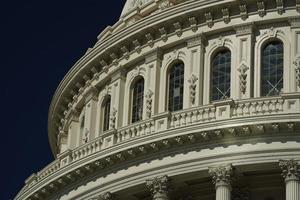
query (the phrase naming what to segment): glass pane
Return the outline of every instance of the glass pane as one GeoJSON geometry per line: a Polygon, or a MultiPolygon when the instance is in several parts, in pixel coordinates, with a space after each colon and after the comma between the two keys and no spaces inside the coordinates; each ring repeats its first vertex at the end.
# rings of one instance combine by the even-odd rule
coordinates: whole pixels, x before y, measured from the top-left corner
{"type": "Polygon", "coordinates": [[[272,96],[279,95],[283,87],[283,43],[279,41],[274,41],[269,43],[268,43],[263,50],[262,55],[261,80],[261,96],[272,96]]]}
{"type": "Polygon", "coordinates": [[[181,110],[183,106],[183,97],[184,77],[184,64],[181,62],[180,62],[171,67],[169,74],[169,90],[168,107],[169,111],[172,111],[181,110]]]}
{"type": "Polygon", "coordinates": [[[214,101],[229,98],[230,96],[230,87],[231,59],[231,52],[228,50],[224,50],[219,52],[218,52],[216,56],[214,57],[212,61],[212,65],[211,90],[211,100],[214,101]]]}
{"type": "Polygon", "coordinates": [[[135,84],[133,88],[133,94],[132,99],[133,97],[132,106],[132,123],[142,120],[143,108],[144,89],[144,79],[142,78],[140,78],[135,84]]]}
{"type": "Polygon", "coordinates": [[[109,130],[109,126],[110,110],[111,101],[110,97],[105,101],[104,108],[104,114],[103,127],[103,131],[109,130]]]}

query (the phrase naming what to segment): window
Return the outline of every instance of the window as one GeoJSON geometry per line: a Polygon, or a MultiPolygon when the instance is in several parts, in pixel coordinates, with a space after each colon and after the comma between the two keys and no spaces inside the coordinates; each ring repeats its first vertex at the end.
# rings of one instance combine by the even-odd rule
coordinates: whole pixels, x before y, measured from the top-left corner
{"type": "Polygon", "coordinates": [[[279,95],[283,87],[283,52],[284,54],[283,47],[283,43],[279,41],[273,41],[265,45],[262,51],[261,70],[261,96],[272,96],[279,95]]]}
{"type": "Polygon", "coordinates": [[[224,50],[217,52],[217,53],[212,60],[212,64],[211,83],[211,100],[213,101],[225,99],[230,97],[230,93],[231,69],[231,53],[228,49],[224,49],[224,50]]]}
{"type": "Polygon", "coordinates": [[[182,62],[178,62],[172,66],[169,72],[169,91],[168,106],[168,110],[170,111],[174,111],[181,110],[183,107],[183,100],[184,80],[184,63],[182,62]]]}
{"type": "Polygon", "coordinates": [[[144,89],[144,80],[141,76],[134,84],[132,90],[132,123],[142,120],[143,110],[144,89]]]}
{"type": "Polygon", "coordinates": [[[110,112],[111,100],[110,95],[109,98],[108,96],[104,102],[103,107],[103,131],[105,131],[109,130],[109,126],[110,112]]]}
{"type": "Polygon", "coordinates": [[[84,135],[84,131],[85,119],[85,115],[82,115],[80,122],[80,133],[83,138],[84,135]]]}

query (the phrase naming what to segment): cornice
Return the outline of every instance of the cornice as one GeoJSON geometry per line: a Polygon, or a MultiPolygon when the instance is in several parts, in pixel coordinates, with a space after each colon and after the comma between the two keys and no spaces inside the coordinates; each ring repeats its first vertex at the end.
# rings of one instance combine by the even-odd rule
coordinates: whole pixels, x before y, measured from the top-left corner
{"type": "MultiPolygon", "coordinates": [[[[176,129],[164,131],[159,134],[152,134],[121,143],[111,148],[89,154],[77,160],[74,157],[74,152],[83,150],[89,146],[93,141],[85,145],[86,147],[81,146],[60,156],[58,159],[49,165],[50,166],[56,163],[60,163],[66,159],[68,164],[56,169],[52,169],[50,174],[39,180],[37,178],[37,174],[30,177],[27,182],[28,186],[19,193],[15,199],[30,199],[29,196],[33,197],[37,194],[42,195],[44,190],[48,191],[49,195],[59,191],[60,187],[70,185],[99,170],[106,174],[106,169],[113,169],[113,167],[128,161],[137,160],[144,157],[150,156],[162,151],[167,150],[176,149],[176,152],[181,152],[178,148],[184,148],[190,145],[203,149],[211,147],[210,146],[243,144],[271,141],[292,141],[299,140],[299,135],[294,133],[299,133],[299,130],[284,128],[289,126],[288,124],[293,123],[299,125],[299,115],[294,117],[288,116],[276,116],[277,120],[262,124],[255,124],[262,119],[248,119],[251,120],[243,123],[241,122],[246,120],[241,120],[234,122],[227,122],[212,123],[210,128],[205,128],[197,126],[191,127],[187,127],[183,129],[176,129]],[[289,130],[284,132],[272,132],[276,127],[280,127],[280,130],[289,130]],[[282,122],[285,118],[289,122],[282,122]],[[232,126],[223,126],[230,123],[232,126]],[[259,129],[264,131],[260,132],[255,131],[259,129]]],[[[209,158],[214,160],[214,157],[209,158]]]]}
{"type": "MultiPolygon", "coordinates": [[[[229,3],[236,2],[232,0],[228,0],[220,2],[215,0],[213,1],[188,1],[183,4],[180,4],[169,9],[151,16],[148,16],[131,25],[109,36],[98,43],[88,52],[81,58],[80,58],[66,75],[58,87],[52,99],[49,111],[48,122],[48,131],[49,139],[52,150],[55,156],[57,152],[56,143],[56,135],[55,133],[61,125],[62,120],[56,116],[63,116],[64,110],[62,114],[57,110],[60,110],[59,105],[62,105],[61,100],[74,84],[72,81],[77,77],[77,80],[82,79],[85,84],[83,85],[77,83],[79,92],[83,92],[92,81],[98,79],[100,75],[105,73],[108,77],[110,75],[109,70],[113,65],[115,70],[119,68],[118,63],[123,59],[128,60],[128,55],[135,53],[139,55],[143,49],[149,46],[154,46],[153,43],[164,40],[164,37],[159,38],[155,38],[148,33],[149,30],[146,25],[152,24],[155,26],[159,26],[164,27],[163,24],[170,26],[169,21],[181,16],[182,15],[201,13],[200,10],[205,10],[212,6],[223,5],[230,7],[229,3]],[[122,51],[124,55],[119,58],[116,53],[112,52],[111,48],[123,42],[125,40],[133,41],[132,42],[135,48],[131,51],[125,46],[122,51]],[[145,36],[148,42],[147,44],[142,44],[140,43],[137,35],[144,31],[145,31],[145,36]],[[99,57],[106,52],[110,52],[108,58],[102,59],[99,57]],[[85,78],[84,74],[92,72],[95,76],[85,78]],[[104,60],[112,60],[111,64],[104,60]]],[[[190,27],[183,29],[179,21],[172,24],[175,28],[175,32],[173,33],[166,32],[166,37],[169,37],[174,34],[178,37],[181,37],[180,40],[184,40],[184,32],[191,30],[195,32],[196,28],[207,26],[207,22],[197,23],[197,18],[195,18],[190,20],[190,27]]],[[[215,24],[220,22],[224,23],[224,15],[222,19],[212,19],[215,24]]],[[[231,21],[236,18],[240,18],[240,16],[230,16],[231,21]]],[[[78,94],[73,95],[73,100],[77,100],[78,94]]],[[[263,20],[268,20],[273,21],[265,16],[263,20]]],[[[232,29],[230,22],[226,26],[232,29]]],[[[256,13],[249,13],[249,16],[258,14],[256,13]]],[[[285,11],[290,10],[294,8],[285,8],[285,11]]],[[[212,28],[213,29],[206,32],[213,31],[217,31],[212,28]]]]}

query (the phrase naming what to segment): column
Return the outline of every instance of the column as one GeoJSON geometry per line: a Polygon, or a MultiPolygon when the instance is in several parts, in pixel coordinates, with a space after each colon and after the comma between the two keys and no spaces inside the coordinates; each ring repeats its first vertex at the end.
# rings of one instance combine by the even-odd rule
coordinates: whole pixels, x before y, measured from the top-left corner
{"type": "Polygon", "coordinates": [[[300,200],[300,186],[299,177],[300,168],[296,160],[280,160],[279,163],[279,165],[282,170],[282,176],[284,177],[286,186],[286,200],[300,200]]]}
{"type": "Polygon", "coordinates": [[[87,142],[92,139],[94,139],[96,134],[96,119],[97,113],[98,91],[97,89],[92,87],[89,91],[85,96],[85,107],[86,105],[85,114],[85,128],[84,133],[85,135],[81,136],[84,138],[85,142],[87,142]]]}
{"type": "Polygon", "coordinates": [[[216,200],[231,200],[231,182],[232,170],[232,166],[230,165],[223,165],[225,166],[221,166],[213,167],[209,168],[209,173],[211,176],[215,185],[216,191],[216,200]]]}
{"type": "Polygon", "coordinates": [[[189,54],[189,62],[186,67],[190,67],[189,72],[188,82],[189,82],[189,107],[202,105],[203,103],[203,89],[204,67],[204,48],[205,48],[204,44],[206,40],[203,34],[199,34],[199,35],[193,37],[187,40],[187,46],[189,54]]]}
{"type": "Polygon", "coordinates": [[[254,57],[253,52],[253,23],[249,23],[240,25],[234,27],[236,31],[237,45],[237,62],[235,66],[233,75],[232,79],[233,85],[235,88],[231,91],[236,94],[232,94],[234,99],[240,99],[251,98],[253,95],[253,75],[254,71],[253,62],[254,57]]]}
{"type": "Polygon", "coordinates": [[[168,197],[170,182],[170,180],[168,176],[160,176],[162,177],[157,177],[146,181],[146,185],[150,191],[152,195],[152,199],[155,200],[169,200],[169,195],[168,197]]]}

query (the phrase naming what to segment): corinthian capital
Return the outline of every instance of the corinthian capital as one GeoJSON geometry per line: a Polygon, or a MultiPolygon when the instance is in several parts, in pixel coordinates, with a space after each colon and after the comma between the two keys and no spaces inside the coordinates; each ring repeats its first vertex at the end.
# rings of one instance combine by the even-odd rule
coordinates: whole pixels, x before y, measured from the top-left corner
{"type": "Polygon", "coordinates": [[[153,197],[153,200],[168,200],[168,192],[170,184],[170,180],[168,176],[160,176],[162,177],[157,177],[146,181],[146,185],[151,192],[153,197]]]}
{"type": "Polygon", "coordinates": [[[210,167],[209,169],[209,173],[212,177],[212,179],[213,183],[217,186],[224,185],[231,186],[232,167],[231,165],[230,165],[223,165],[225,166],[210,167]]]}
{"type": "Polygon", "coordinates": [[[290,159],[292,160],[280,160],[279,162],[279,166],[282,170],[282,175],[285,179],[286,181],[293,180],[299,180],[300,176],[300,168],[296,160],[290,159]]]}

